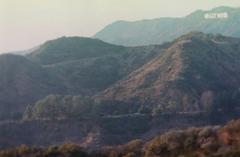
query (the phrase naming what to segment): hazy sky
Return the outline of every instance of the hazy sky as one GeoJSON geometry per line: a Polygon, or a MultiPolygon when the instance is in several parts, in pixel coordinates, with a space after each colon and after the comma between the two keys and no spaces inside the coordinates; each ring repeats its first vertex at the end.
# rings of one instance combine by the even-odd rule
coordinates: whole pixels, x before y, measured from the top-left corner
{"type": "Polygon", "coordinates": [[[147,19],[170,16],[184,16],[198,9],[204,9],[204,10],[223,5],[229,6],[240,7],[240,0],[0,0],[0,52],[12,51],[28,49],[37,45],[38,45],[47,40],[63,36],[91,36],[104,27],[104,26],[117,20],[130,20],[130,21],[142,19],[147,19]]]}

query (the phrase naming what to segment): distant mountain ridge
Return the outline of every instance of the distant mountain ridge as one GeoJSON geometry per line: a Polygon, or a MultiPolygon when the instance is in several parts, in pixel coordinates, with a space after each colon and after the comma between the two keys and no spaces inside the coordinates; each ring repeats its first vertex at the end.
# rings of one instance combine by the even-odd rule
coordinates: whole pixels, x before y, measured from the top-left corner
{"type": "Polygon", "coordinates": [[[240,8],[222,7],[218,7],[208,11],[198,10],[187,16],[180,18],[168,18],[166,17],[157,19],[136,21],[132,22],[124,21],[118,21],[111,24],[107,26],[103,29],[94,35],[94,37],[113,44],[129,46],[135,46],[155,44],[159,44],[171,41],[189,32],[194,31],[198,31],[206,33],[220,33],[226,36],[240,37],[240,27],[239,29],[240,21],[239,22],[240,14],[240,8]],[[206,19],[204,15],[212,13],[217,14],[227,14],[227,18],[221,18],[223,19],[216,18],[206,19]]]}

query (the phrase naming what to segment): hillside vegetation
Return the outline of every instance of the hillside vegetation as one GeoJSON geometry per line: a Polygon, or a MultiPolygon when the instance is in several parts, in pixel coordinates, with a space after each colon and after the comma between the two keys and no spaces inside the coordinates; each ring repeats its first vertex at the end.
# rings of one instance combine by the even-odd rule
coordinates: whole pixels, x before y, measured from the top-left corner
{"type": "Polygon", "coordinates": [[[100,150],[96,152],[88,152],[82,148],[76,145],[72,144],[67,144],[60,146],[54,146],[46,148],[31,148],[26,146],[22,146],[15,149],[11,149],[5,150],[0,151],[0,156],[3,157],[184,157],[238,157],[240,154],[240,120],[229,122],[226,126],[222,127],[217,126],[213,127],[195,128],[190,128],[186,130],[172,131],[166,133],[157,137],[150,141],[146,143],[140,140],[136,140],[132,141],[125,145],[121,145],[113,147],[105,147],[100,150]]]}
{"type": "Polygon", "coordinates": [[[170,47],[166,49],[156,57],[109,88],[97,95],[96,99],[105,100],[116,100],[130,102],[135,102],[136,100],[145,108],[161,112],[197,112],[202,111],[207,112],[211,111],[230,109],[234,110],[239,104],[239,98],[240,94],[239,90],[240,78],[240,71],[238,67],[240,66],[240,40],[236,38],[225,37],[220,35],[208,35],[197,32],[193,32],[179,38],[172,43],[170,47]]]}

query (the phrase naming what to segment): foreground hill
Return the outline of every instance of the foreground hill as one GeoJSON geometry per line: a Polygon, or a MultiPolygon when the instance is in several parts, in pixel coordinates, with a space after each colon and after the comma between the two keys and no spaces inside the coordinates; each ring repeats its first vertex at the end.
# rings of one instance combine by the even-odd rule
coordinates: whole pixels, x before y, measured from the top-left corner
{"type": "Polygon", "coordinates": [[[236,121],[232,121],[223,127],[216,126],[212,127],[195,128],[191,128],[184,130],[177,130],[168,132],[160,136],[156,137],[152,140],[145,144],[140,140],[136,140],[129,143],[125,145],[108,149],[104,151],[107,156],[138,157],[191,157],[238,157],[240,154],[240,143],[239,139],[240,133],[240,120],[236,121]]]}
{"type": "Polygon", "coordinates": [[[191,31],[200,31],[206,33],[220,33],[224,35],[229,36],[240,37],[240,30],[239,25],[240,23],[238,19],[240,18],[240,8],[220,7],[207,11],[199,10],[185,17],[181,18],[163,18],[148,20],[144,20],[132,22],[122,21],[118,21],[105,27],[105,28],[97,33],[94,37],[110,43],[121,45],[132,46],[146,45],[153,44],[159,44],[163,43],[167,41],[171,41],[191,31]],[[206,19],[205,17],[207,13],[212,18],[206,19]],[[224,18],[226,12],[228,17],[229,18],[224,18]],[[224,17],[222,18],[215,18],[217,17],[224,17]]]}
{"type": "Polygon", "coordinates": [[[238,107],[240,95],[239,91],[240,81],[240,46],[239,48],[240,41],[239,39],[226,37],[219,35],[207,35],[202,33],[194,32],[181,37],[174,41],[172,45],[167,49],[152,60],[133,72],[125,78],[98,95],[96,99],[105,100],[116,100],[130,102],[138,101],[138,103],[143,105],[143,108],[154,110],[160,112],[172,111],[176,112],[208,111],[222,109],[231,109],[234,111],[234,107],[238,107]]]}
{"type": "Polygon", "coordinates": [[[185,130],[181,130],[171,131],[164,134],[156,137],[152,140],[148,142],[143,141],[138,139],[130,142],[128,144],[111,147],[106,147],[101,149],[96,152],[88,152],[84,149],[77,145],[71,144],[67,144],[59,146],[52,146],[48,148],[34,148],[23,146],[13,149],[4,150],[0,151],[0,157],[30,157],[34,156],[49,157],[56,157],[54,156],[63,157],[128,157],[193,157],[238,157],[240,154],[240,120],[236,121],[232,121],[223,127],[218,126],[198,128],[190,128],[185,130]]]}

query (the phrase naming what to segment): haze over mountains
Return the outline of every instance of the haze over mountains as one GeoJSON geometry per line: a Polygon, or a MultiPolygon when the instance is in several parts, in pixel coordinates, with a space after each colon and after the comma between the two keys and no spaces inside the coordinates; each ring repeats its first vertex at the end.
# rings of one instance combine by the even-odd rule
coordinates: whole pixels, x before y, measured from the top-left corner
{"type": "Polygon", "coordinates": [[[206,33],[219,33],[226,36],[240,37],[240,30],[239,26],[240,22],[240,8],[222,7],[218,7],[208,11],[198,10],[185,17],[179,18],[161,18],[157,19],[136,21],[132,22],[124,21],[118,21],[111,24],[107,26],[96,34],[94,37],[113,44],[131,46],[147,45],[152,44],[159,44],[171,41],[183,35],[192,31],[198,31],[206,33]],[[210,14],[210,16],[219,16],[213,14],[224,14],[227,13],[227,18],[212,18],[206,19],[206,14],[210,14]]]}
{"type": "Polygon", "coordinates": [[[0,55],[0,148],[14,147],[22,144],[42,146],[56,145],[71,142],[75,143],[92,150],[100,149],[102,146],[122,144],[137,138],[147,141],[159,134],[169,130],[189,127],[222,124],[232,119],[240,117],[239,107],[240,103],[240,40],[240,28],[236,25],[240,24],[240,10],[236,8],[220,7],[207,12],[198,11],[184,18],[167,18],[131,23],[121,22],[108,26],[95,37],[101,36],[102,40],[82,37],[63,37],[48,41],[23,55],[9,54],[0,55]],[[108,43],[103,40],[122,45],[148,45],[146,46],[121,46],[108,43]],[[214,13],[222,14],[207,14],[211,19],[201,20],[206,13],[214,13]]]}

